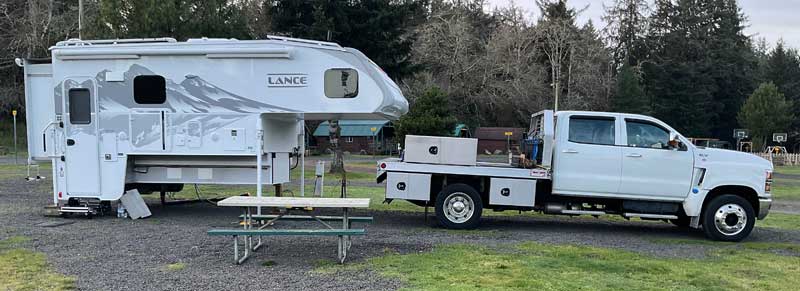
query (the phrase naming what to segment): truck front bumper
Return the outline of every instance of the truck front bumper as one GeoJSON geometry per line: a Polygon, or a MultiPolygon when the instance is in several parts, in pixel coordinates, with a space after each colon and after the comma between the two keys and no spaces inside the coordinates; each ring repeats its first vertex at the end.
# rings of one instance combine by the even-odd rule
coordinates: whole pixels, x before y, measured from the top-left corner
{"type": "Polygon", "coordinates": [[[759,198],[759,205],[758,220],[761,220],[765,218],[769,212],[770,209],[773,201],[771,198],[759,198]]]}

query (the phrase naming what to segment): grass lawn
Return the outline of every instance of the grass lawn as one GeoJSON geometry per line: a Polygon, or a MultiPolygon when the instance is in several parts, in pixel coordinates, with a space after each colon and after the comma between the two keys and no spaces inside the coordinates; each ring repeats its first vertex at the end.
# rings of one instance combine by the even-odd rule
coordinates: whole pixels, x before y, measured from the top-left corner
{"type": "Polygon", "coordinates": [[[800,257],[775,255],[771,252],[775,248],[797,253],[797,246],[787,246],[783,244],[765,245],[750,247],[734,246],[721,248],[711,252],[703,259],[678,259],[654,257],[615,249],[566,245],[554,245],[534,243],[524,243],[492,248],[458,244],[439,246],[429,253],[399,255],[395,254],[371,259],[353,268],[369,268],[385,276],[397,278],[408,284],[408,290],[533,290],[537,289],[550,290],[795,290],[800,281],[800,257]]]}
{"type": "Polygon", "coordinates": [[[775,167],[774,172],[783,174],[796,175],[800,175],[800,166],[777,166],[779,167],[775,167]]]}
{"type": "MultiPolygon", "coordinates": [[[[779,200],[783,200],[800,201],[800,178],[796,179],[775,178],[772,192],[774,199],[779,200]]],[[[775,170],[776,173],[792,175],[800,175],[800,167],[776,167],[775,170]]]]}
{"type": "Polygon", "coordinates": [[[775,200],[785,200],[800,201],[800,180],[780,179],[775,179],[773,183],[772,195],[773,195],[775,200]]]}
{"type": "Polygon", "coordinates": [[[763,220],[756,221],[756,227],[777,228],[781,229],[794,230],[800,230],[800,215],[779,213],[774,212],[770,212],[767,217],[763,220]]]}
{"type": "Polygon", "coordinates": [[[74,279],[54,272],[49,268],[44,254],[28,250],[20,247],[20,245],[26,242],[27,238],[18,236],[0,240],[0,290],[15,290],[19,291],[28,290],[74,290],[74,279]]]}
{"type": "MultiPolygon", "coordinates": [[[[2,117],[4,118],[0,122],[0,156],[5,155],[9,155],[13,156],[14,145],[13,126],[13,122],[10,115],[2,117]]],[[[24,162],[27,155],[27,148],[26,137],[27,135],[26,126],[23,119],[18,116],[17,125],[17,146],[18,154],[22,161],[24,162]]]]}

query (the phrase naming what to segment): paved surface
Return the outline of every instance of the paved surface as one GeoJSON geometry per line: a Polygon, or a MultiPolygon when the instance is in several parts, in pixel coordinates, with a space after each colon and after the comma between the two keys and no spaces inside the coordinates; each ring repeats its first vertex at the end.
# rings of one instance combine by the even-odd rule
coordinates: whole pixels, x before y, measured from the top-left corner
{"type": "MultiPolygon", "coordinates": [[[[38,182],[6,181],[0,183],[0,239],[17,234],[32,238],[28,247],[47,254],[49,261],[57,271],[77,278],[77,284],[80,290],[258,290],[392,290],[402,286],[401,282],[383,277],[370,270],[344,271],[332,274],[313,271],[322,264],[332,264],[335,260],[336,239],[316,237],[281,237],[269,239],[266,247],[240,267],[232,263],[231,239],[226,237],[208,237],[205,232],[210,228],[235,227],[238,210],[218,207],[203,203],[163,207],[151,204],[152,218],[135,221],[108,216],[91,219],[79,218],[48,218],[41,215],[41,208],[50,202],[48,191],[50,179],[38,182]],[[183,262],[185,269],[167,270],[166,265],[183,262]],[[272,266],[263,266],[269,260],[272,266]]],[[[697,257],[713,246],[698,244],[660,244],[652,241],[662,239],[703,239],[702,232],[682,230],[664,223],[625,222],[553,216],[531,217],[491,217],[484,219],[480,231],[458,232],[443,230],[433,226],[433,216],[426,222],[420,213],[355,211],[355,215],[373,215],[376,221],[367,227],[368,235],[354,239],[349,264],[356,264],[368,258],[390,253],[410,253],[428,251],[442,243],[461,243],[503,248],[508,244],[530,241],[564,244],[577,244],[624,249],[651,255],[671,257],[697,257]]],[[[800,242],[800,232],[756,228],[748,241],[800,242]]]]}

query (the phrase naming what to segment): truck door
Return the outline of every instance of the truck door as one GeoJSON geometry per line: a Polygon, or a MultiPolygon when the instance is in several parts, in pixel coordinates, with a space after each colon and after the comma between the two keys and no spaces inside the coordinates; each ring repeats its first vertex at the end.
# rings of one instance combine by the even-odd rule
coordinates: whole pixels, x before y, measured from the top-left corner
{"type": "Polygon", "coordinates": [[[621,147],[615,145],[619,135],[619,127],[616,114],[586,116],[575,115],[569,116],[567,124],[559,124],[555,158],[553,192],[559,194],[599,195],[604,196],[617,193],[619,189],[621,170],[621,147]]]}
{"type": "Polygon", "coordinates": [[[65,163],[66,189],[69,196],[89,196],[94,197],[99,196],[100,181],[99,158],[98,123],[96,107],[96,88],[93,80],[88,78],[76,78],[64,80],[64,105],[65,149],[65,163]]]}
{"type": "Polygon", "coordinates": [[[685,198],[690,191],[693,168],[693,154],[690,148],[683,146],[677,149],[668,148],[670,130],[652,121],[625,118],[623,135],[628,145],[622,149],[622,179],[619,193],[628,195],[645,196],[649,198],[685,198]]]}

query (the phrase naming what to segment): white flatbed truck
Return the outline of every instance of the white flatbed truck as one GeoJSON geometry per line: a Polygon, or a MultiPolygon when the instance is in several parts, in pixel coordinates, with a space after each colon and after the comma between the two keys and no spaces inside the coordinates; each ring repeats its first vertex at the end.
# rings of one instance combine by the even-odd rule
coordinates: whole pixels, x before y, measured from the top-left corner
{"type": "Polygon", "coordinates": [[[378,160],[377,183],[386,182],[386,202],[398,199],[405,200],[420,206],[434,206],[438,222],[448,229],[470,229],[478,226],[483,209],[533,211],[564,215],[620,215],[624,217],[668,221],[682,227],[702,228],[709,238],[724,241],[739,241],[750,235],[756,219],[762,219],[768,214],[772,201],[770,192],[773,167],[769,161],[751,154],[727,150],[698,147],[666,124],[652,117],[632,114],[600,112],[561,111],[557,113],[548,110],[533,114],[530,128],[520,150],[509,163],[477,163],[477,139],[416,136],[406,136],[403,157],[378,160]]]}

